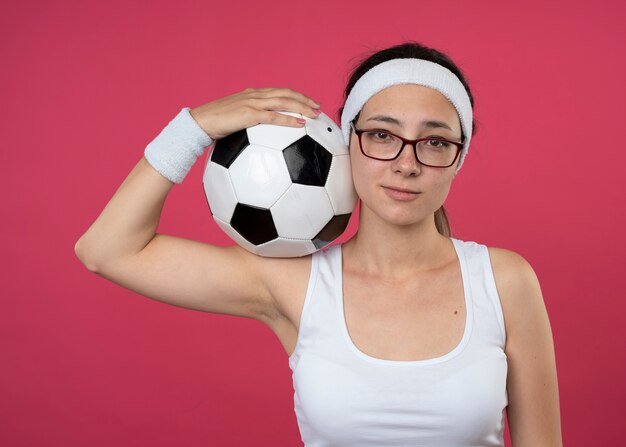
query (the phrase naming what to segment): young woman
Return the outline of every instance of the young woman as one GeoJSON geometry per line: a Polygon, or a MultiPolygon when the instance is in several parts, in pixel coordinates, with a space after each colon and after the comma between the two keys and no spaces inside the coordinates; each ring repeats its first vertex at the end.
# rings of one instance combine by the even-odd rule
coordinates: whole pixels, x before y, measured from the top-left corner
{"type": "Polygon", "coordinates": [[[550,326],[537,278],[528,263],[514,252],[452,238],[443,206],[452,182],[467,153],[472,133],[472,95],[459,69],[441,52],[410,42],[377,52],[364,60],[350,78],[341,115],[342,132],[350,148],[353,181],[361,203],[358,232],[347,242],[302,258],[262,258],[237,246],[219,247],[156,233],[163,204],[172,186],[180,182],[203,149],[213,141],[260,122],[300,127],[304,121],[275,111],[293,111],[314,119],[320,108],[310,97],[288,89],[250,89],[191,109],[185,108],[146,149],[144,154],[97,219],[76,244],[76,254],[91,271],[150,298],[190,309],[254,318],[267,324],[285,347],[293,373],[296,413],[303,441],[308,446],[503,446],[505,407],[514,447],[562,445],[555,357],[550,326]]]}

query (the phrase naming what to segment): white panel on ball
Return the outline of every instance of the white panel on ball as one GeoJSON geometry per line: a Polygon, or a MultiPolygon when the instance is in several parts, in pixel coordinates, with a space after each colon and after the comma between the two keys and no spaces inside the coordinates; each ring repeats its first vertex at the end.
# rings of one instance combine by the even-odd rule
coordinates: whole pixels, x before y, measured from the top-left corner
{"type": "Polygon", "coordinates": [[[334,156],[325,186],[334,210],[335,214],[345,214],[353,212],[358,197],[354,188],[351,172],[350,158],[349,155],[334,156]]]}
{"type": "Polygon", "coordinates": [[[323,113],[321,113],[317,118],[313,119],[305,117],[305,126],[307,134],[334,155],[342,155],[349,154],[349,151],[343,140],[343,137],[340,128],[335,124],[333,120],[323,113]],[[327,131],[330,127],[331,131],[327,131]]]}
{"type": "Polygon", "coordinates": [[[282,152],[261,146],[249,145],[237,158],[229,168],[232,183],[239,203],[247,204],[257,207],[269,208],[287,189],[292,183],[282,152]]]}
{"type": "Polygon", "coordinates": [[[293,184],[285,194],[270,209],[279,237],[302,239],[311,239],[316,236],[334,215],[332,205],[325,189],[321,187],[297,184],[293,184]]]}
{"type": "Polygon", "coordinates": [[[256,247],[257,254],[268,257],[298,257],[313,253],[317,250],[313,243],[307,240],[298,240],[278,238],[256,247]]]}
{"type": "Polygon", "coordinates": [[[228,170],[222,166],[210,161],[203,175],[203,181],[205,193],[210,205],[213,215],[225,222],[229,222],[232,216],[238,201],[235,192],[231,183],[230,176],[228,170]]]}
{"type": "MultiPolygon", "coordinates": [[[[260,124],[247,129],[248,137],[250,144],[263,146],[281,150],[287,147],[305,135],[306,131],[304,127],[299,128],[286,126],[282,126],[278,127],[274,125],[260,124]]],[[[294,113],[279,112],[288,115],[298,118],[302,118],[302,115],[294,113]]]]}
{"type": "Polygon", "coordinates": [[[222,221],[218,218],[214,216],[214,219],[220,228],[235,242],[242,247],[251,252],[256,253],[256,246],[245,239],[238,233],[228,224],[222,221]]]}

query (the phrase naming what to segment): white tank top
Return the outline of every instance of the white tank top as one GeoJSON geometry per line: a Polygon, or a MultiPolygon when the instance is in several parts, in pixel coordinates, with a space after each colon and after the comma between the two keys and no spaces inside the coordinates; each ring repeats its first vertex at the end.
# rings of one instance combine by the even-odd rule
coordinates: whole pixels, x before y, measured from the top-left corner
{"type": "Polygon", "coordinates": [[[311,271],[295,350],[289,358],[289,365],[293,373],[295,411],[302,439],[307,447],[347,446],[503,446],[504,410],[508,403],[506,387],[507,361],[504,350],[506,339],[502,310],[493,275],[487,247],[480,244],[452,239],[460,263],[466,307],[465,329],[460,343],[450,352],[440,357],[414,361],[386,360],[368,356],[357,348],[350,338],[345,322],[343,306],[341,244],[313,253],[311,271]]]}

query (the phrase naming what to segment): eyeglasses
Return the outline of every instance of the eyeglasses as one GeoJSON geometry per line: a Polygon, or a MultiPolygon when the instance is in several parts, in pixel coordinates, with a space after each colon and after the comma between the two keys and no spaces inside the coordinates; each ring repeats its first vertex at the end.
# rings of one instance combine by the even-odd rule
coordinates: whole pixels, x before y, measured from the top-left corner
{"type": "Polygon", "coordinates": [[[407,144],[412,146],[417,160],[420,164],[431,167],[444,168],[452,166],[463,148],[463,143],[459,143],[436,137],[430,137],[414,140],[405,139],[386,130],[374,129],[356,129],[355,124],[351,122],[351,126],[358,139],[361,152],[367,157],[379,160],[387,161],[396,159],[407,144]]]}

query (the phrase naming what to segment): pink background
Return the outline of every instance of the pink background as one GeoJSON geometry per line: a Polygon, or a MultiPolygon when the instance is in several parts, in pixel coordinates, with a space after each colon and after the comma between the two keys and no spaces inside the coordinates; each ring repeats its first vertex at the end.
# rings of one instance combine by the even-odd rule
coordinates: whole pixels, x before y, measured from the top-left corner
{"type": "MultiPolygon", "coordinates": [[[[183,309],[149,300],[88,272],[74,256],[74,243],[93,221],[142,154],[144,148],[183,106],[193,107],[248,87],[288,86],[312,96],[335,119],[348,71],[363,53],[411,38],[447,52],[464,70],[475,95],[478,130],[464,166],[454,184],[447,204],[455,237],[518,251],[532,264],[540,280],[554,335],[559,379],[563,435],[566,446],[615,446],[622,441],[626,375],[624,323],[624,231],[626,59],[624,55],[626,7],[619,1],[552,1],[305,2],[183,1],[31,2],[4,3],[0,16],[0,138],[3,200],[1,226],[2,248],[0,330],[0,444],[14,446],[157,446],[225,445],[286,446],[301,445],[292,402],[293,390],[286,355],[272,331],[256,321],[183,309]]],[[[201,181],[203,157],[182,185],[175,187],[166,203],[159,232],[220,244],[231,244],[213,222],[205,203],[201,181]]]]}

